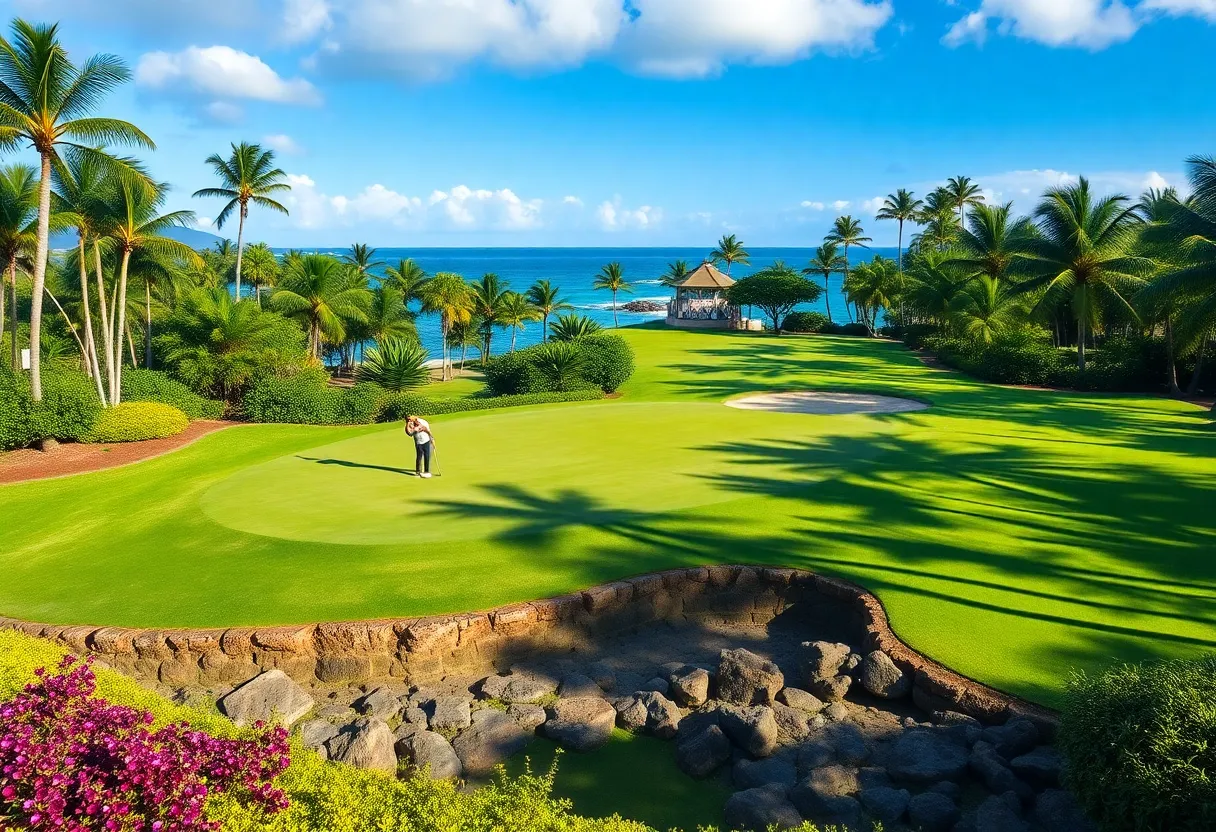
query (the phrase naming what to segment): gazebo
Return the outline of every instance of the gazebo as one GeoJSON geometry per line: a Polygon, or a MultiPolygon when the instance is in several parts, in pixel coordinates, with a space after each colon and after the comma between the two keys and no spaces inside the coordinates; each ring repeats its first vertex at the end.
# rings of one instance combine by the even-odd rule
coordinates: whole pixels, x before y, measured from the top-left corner
{"type": "Polygon", "coordinates": [[[675,286],[676,297],[668,303],[666,325],[681,328],[728,329],[744,328],[739,307],[728,303],[725,290],[736,282],[707,261],[690,273],[675,286]]]}

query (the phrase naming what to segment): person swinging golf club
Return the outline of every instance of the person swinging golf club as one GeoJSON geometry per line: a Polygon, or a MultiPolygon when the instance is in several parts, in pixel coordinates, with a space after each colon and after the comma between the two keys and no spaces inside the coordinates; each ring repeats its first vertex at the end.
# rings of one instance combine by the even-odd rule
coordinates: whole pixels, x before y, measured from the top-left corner
{"type": "Polygon", "coordinates": [[[405,432],[414,439],[416,451],[416,473],[419,478],[431,478],[431,464],[434,451],[434,442],[429,423],[420,417],[409,414],[405,424],[405,432]]]}

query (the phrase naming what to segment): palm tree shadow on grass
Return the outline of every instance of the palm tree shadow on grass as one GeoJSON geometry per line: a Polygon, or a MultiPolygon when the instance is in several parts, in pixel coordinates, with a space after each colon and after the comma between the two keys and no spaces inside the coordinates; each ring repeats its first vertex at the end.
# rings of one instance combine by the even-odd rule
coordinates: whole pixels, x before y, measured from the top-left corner
{"type": "Polygon", "coordinates": [[[361,463],[347,460],[328,458],[316,458],[297,455],[297,459],[313,462],[323,465],[330,465],[351,468],[374,470],[410,476],[416,476],[416,471],[411,468],[400,468],[361,463]]]}

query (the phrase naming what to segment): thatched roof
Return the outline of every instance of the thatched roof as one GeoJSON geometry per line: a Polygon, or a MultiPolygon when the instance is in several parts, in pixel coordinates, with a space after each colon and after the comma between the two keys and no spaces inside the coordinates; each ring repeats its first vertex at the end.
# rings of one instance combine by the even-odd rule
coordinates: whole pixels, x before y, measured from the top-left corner
{"type": "Polygon", "coordinates": [[[707,261],[690,273],[676,286],[680,288],[712,288],[723,289],[735,284],[734,280],[707,261]]]}

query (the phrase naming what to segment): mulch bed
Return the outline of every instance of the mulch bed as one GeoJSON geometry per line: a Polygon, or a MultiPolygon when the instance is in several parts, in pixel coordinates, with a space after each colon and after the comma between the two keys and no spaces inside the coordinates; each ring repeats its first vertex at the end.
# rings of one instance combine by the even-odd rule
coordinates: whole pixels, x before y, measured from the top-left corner
{"type": "Polygon", "coordinates": [[[0,484],[6,484],[59,477],[111,468],[142,461],[168,453],[190,444],[206,435],[238,423],[227,421],[198,420],[191,423],[184,432],[172,437],[126,443],[87,444],[83,443],[66,443],[46,452],[30,449],[26,449],[0,454],[0,484]]]}

